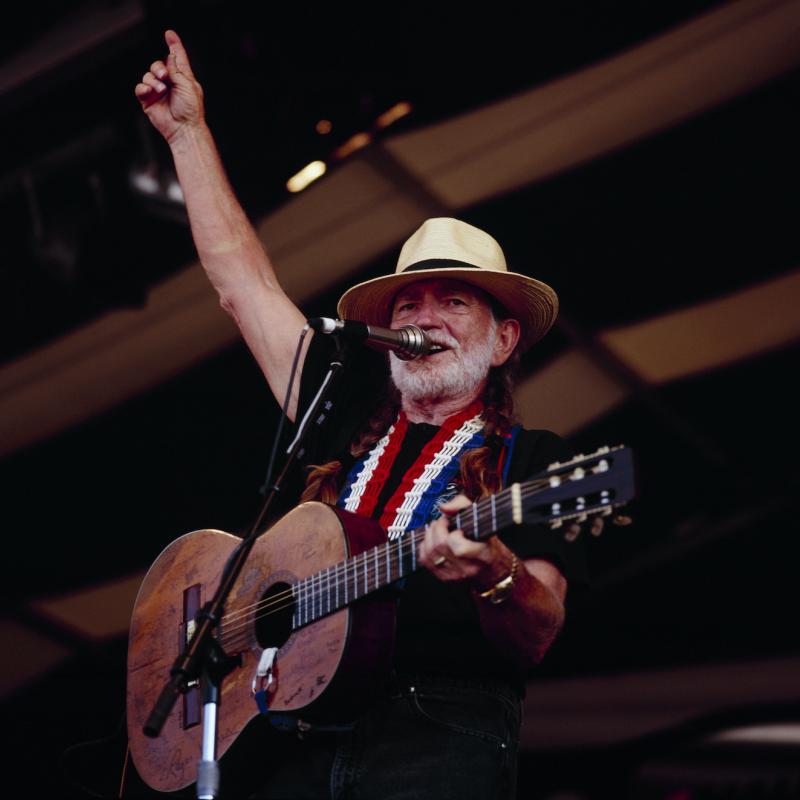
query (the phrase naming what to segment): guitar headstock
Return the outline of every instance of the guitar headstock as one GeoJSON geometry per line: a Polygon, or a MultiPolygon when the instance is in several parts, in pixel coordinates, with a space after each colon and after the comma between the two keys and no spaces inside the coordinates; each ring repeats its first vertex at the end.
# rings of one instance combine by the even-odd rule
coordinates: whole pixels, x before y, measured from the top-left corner
{"type": "Polygon", "coordinates": [[[624,525],[631,523],[631,518],[613,512],[635,496],[634,466],[632,450],[624,446],[602,447],[590,455],[581,454],[565,462],[556,462],[521,485],[523,519],[527,522],[546,523],[553,528],[565,527],[565,538],[573,541],[580,532],[580,525],[591,518],[590,533],[598,537],[603,529],[605,520],[610,518],[613,524],[624,525]]]}

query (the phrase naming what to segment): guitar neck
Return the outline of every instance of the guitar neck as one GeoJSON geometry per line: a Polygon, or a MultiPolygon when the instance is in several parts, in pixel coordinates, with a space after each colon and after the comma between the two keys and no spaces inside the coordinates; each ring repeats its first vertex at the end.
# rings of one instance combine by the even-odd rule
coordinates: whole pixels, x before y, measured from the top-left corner
{"type": "MultiPolygon", "coordinates": [[[[580,455],[565,463],[555,463],[522,484],[516,483],[501,492],[478,501],[450,518],[449,530],[461,529],[467,537],[476,541],[485,539],[511,526],[523,523],[542,524],[558,527],[566,520],[585,521],[590,514],[610,515],[613,508],[625,503],[634,496],[632,453],[628,447],[604,447],[589,456],[580,455]]],[[[417,551],[425,532],[425,527],[407,532],[396,538],[328,568],[294,584],[292,590],[294,603],[293,628],[297,629],[338,610],[365,596],[400,580],[418,570],[417,551]]]]}
{"type": "MultiPolygon", "coordinates": [[[[365,551],[295,583],[292,588],[295,604],[292,627],[298,629],[342,608],[367,595],[398,582],[418,569],[418,549],[426,532],[424,527],[404,533],[399,537],[365,551]]],[[[519,485],[515,484],[508,489],[473,504],[450,519],[449,530],[463,529],[466,536],[476,540],[487,538],[500,530],[521,521],[521,508],[519,504],[519,485]]]]}

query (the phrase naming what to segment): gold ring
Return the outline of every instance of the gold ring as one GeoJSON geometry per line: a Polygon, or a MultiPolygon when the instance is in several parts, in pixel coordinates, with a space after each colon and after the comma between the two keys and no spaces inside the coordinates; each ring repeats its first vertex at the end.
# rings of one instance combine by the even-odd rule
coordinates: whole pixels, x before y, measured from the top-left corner
{"type": "Polygon", "coordinates": [[[444,564],[446,563],[446,558],[442,556],[440,556],[434,563],[435,568],[436,567],[440,567],[444,564]]]}

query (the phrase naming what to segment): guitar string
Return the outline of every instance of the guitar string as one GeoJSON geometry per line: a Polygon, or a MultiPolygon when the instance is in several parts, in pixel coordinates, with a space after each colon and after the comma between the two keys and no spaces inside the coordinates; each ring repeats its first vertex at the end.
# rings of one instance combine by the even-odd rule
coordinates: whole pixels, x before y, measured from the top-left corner
{"type": "MultiPolygon", "coordinates": [[[[324,577],[327,588],[332,581],[336,581],[349,570],[347,564],[353,563],[360,557],[363,561],[364,553],[359,554],[337,565],[335,570],[324,577]]],[[[477,513],[479,528],[483,527],[482,523],[487,523],[491,521],[492,514],[489,501],[483,500],[477,503],[479,509],[477,513]],[[489,510],[483,511],[479,508],[486,503],[489,510]]],[[[250,613],[252,609],[260,605],[262,601],[249,606],[243,607],[223,617],[223,623],[231,623],[238,617],[244,616],[250,613]]],[[[510,496],[495,504],[495,515],[504,513],[514,501],[510,496]]],[[[473,520],[472,505],[460,511],[461,515],[467,517],[462,528],[467,527],[473,520]]],[[[276,595],[264,602],[268,605],[294,593],[290,588],[281,595],[276,595]]],[[[397,548],[401,547],[408,539],[409,534],[422,532],[425,528],[419,528],[405,534],[405,539],[397,539],[397,548]]],[[[315,576],[309,576],[297,582],[294,586],[309,580],[315,576]]],[[[393,541],[376,546],[380,547],[393,546],[393,541]]],[[[371,548],[367,553],[372,553],[375,548],[371,548]]],[[[323,575],[321,571],[314,575],[323,575]]],[[[455,514],[450,519],[455,520],[455,514]]]]}
{"type": "MultiPolygon", "coordinates": [[[[366,578],[369,585],[369,577],[380,577],[382,563],[385,559],[385,554],[380,557],[378,569],[373,573],[369,571],[372,563],[377,556],[375,549],[386,548],[390,551],[400,549],[409,539],[409,535],[421,533],[423,529],[417,529],[395,544],[383,544],[359,554],[326,574],[321,571],[298,582],[283,592],[227,615],[223,620],[229,631],[238,630],[234,623],[241,620],[248,626],[253,620],[253,610],[264,610],[288,600],[295,602],[295,588],[306,588],[308,593],[301,602],[313,606],[328,594],[339,580],[342,574],[347,574],[348,564],[352,564],[350,571],[356,584],[360,582],[364,573],[363,567],[367,567],[366,578]],[[360,558],[361,564],[357,563],[360,558]]],[[[482,523],[489,521],[485,512],[477,511],[479,527],[483,527],[482,523]]],[[[501,513],[505,510],[506,502],[501,502],[499,509],[501,513]]],[[[269,613],[286,608],[283,604],[279,609],[275,609],[269,613]]],[[[529,496],[533,491],[524,493],[529,496]]],[[[499,510],[496,503],[495,513],[499,510]]],[[[464,512],[470,512],[468,507],[464,512]]]]}
{"type": "MultiPolygon", "coordinates": [[[[255,614],[250,618],[235,626],[222,631],[220,639],[224,649],[240,651],[250,646],[252,627],[257,621],[286,609],[299,607],[294,598],[287,598],[288,602],[282,604],[267,610],[260,614],[255,614]]],[[[298,602],[306,611],[307,618],[303,625],[313,622],[339,610],[350,603],[338,604],[330,597],[330,585],[322,586],[320,581],[320,587],[312,587],[309,593],[298,602]]],[[[370,585],[375,578],[380,579],[381,569],[373,570],[371,564],[373,559],[369,559],[365,571],[361,572],[354,580],[354,593],[353,600],[359,599],[358,587],[363,577],[365,584],[370,585]]],[[[375,589],[370,589],[361,596],[369,593],[375,589]]],[[[293,627],[292,632],[297,629],[293,627]]]]}
{"type": "MultiPolygon", "coordinates": [[[[321,571],[317,573],[319,580],[315,581],[313,576],[309,576],[278,595],[231,613],[223,619],[223,636],[237,638],[241,629],[249,629],[253,622],[296,604],[295,589],[300,585],[310,583],[306,588],[308,593],[299,601],[315,616],[317,607],[327,606],[330,614],[331,592],[341,575],[347,573],[347,564],[341,564],[326,575],[321,571]]],[[[349,560],[355,594],[362,579],[369,585],[382,574],[389,576],[383,565],[385,553],[379,558],[377,568],[373,569],[376,556],[374,547],[349,560]]],[[[386,548],[392,556],[413,537],[417,536],[424,529],[416,529],[395,543],[378,545],[378,548],[386,548]]],[[[478,528],[491,520],[491,508],[477,511],[478,528]]],[[[531,487],[521,491],[523,497],[528,497],[538,491],[538,487],[550,482],[546,479],[531,487]]],[[[495,513],[505,511],[514,498],[509,498],[495,504],[495,513]]],[[[463,522],[468,523],[473,517],[472,506],[460,512],[468,518],[463,522]]],[[[480,501],[479,506],[486,505],[486,501],[480,501]]]]}
{"type": "MultiPolygon", "coordinates": [[[[392,559],[411,541],[416,550],[416,538],[425,531],[423,527],[406,533],[403,538],[379,545],[361,553],[336,567],[332,573],[319,572],[298,582],[288,589],[266,600],[256,603],[225,616],[222,621],[223,631],[221,640],[227,636],[238,636],[240,632],[249,633],[252,623],[290,607],[298,600],[306,609],[310,608],[313,614],[316,607],[322,607],[328,594],[328,607],[330,607],[330,594],[341,576],[345,575],[348,582],[353,581],[355,600],[358,596],[358,588],[363,580],[369,587],[382,574],[387,575],[385,567],[386,553],[381,555],[375,568],[375,550],[385,548],[392,559]],[[295,589],[309,581],[311,582],[303,599],[296,598],[295,589]],[[346,564],[352,564],[349,570],[346,564]],[[313,580],[318,575],[319,581],[313,580]]],[[[488,526],[492,519],[491,504],[486,501],[486,511],[481,511],[480,506],[485,505],[483,500],[459,512],[467,518],[462,521],[462,530],[477,518],[478,529],[488,526]],[[472,510],[474,505],[479,505],[477,515],[472,510]]],[[[495,504],[495,515],[504,513],[514,503],[510,493],[508,497],[495,504]]],[[[455,515],[450,519],[455,520],[455,515]]]]}
{"type": "MultiPolygon", "coordinates": [[[[320,592],[330,590],[331,585],[338,581],[342,575],[348,573],[348,565],[352,564],[351,572],[362,568],[356,563],[359,558],[364,562],[370,553],[374,558],[374,547],[337,565],[333,571],[325,575],[320,571],[299,581],[282,593],[236,610],[225,616],[222,621],[229,626],[239,619],[250,616],[253,609],[266,608],[294,595],[294,589],[311,580],[313,585],[315,576],[319,576],[319,587],[312,586],[312,592],[318,587],[320,592]]],[[[483,527],[483,523],[488,523],[492,515],[490,505],[485,499],[477,502],[479,509],[477,513],[479,527],[483,527]],[[480,506],[485,506],[484,510],[480,510],[480,506]]],[[[535,494],[549,480],[545,479],[537,482],[531,481],[521,492],[523,499],[527,499],[531,494],[535,494]]],[[[495,515],[504,513],[513,501],[510,495],[495,504],[495,515]]],[[[472,505],[461,512],[467,518],[462,528],[473,519],[472,505]]],[[[398,541],[397,547],[401,547],[411,532],[403,539],[398,541]]],[[[376,547],[392,547],[392,543],[384,543],[376,547]]],[[[421,532],[421,528],[415,530],[414,533],[421,532]]]]}
{"type": "MultiPolygon", "coordinates": [[[[294,591],[298,584],[292,588],[261,603],[253,604],[245,613],[248,617],[244,620],[239,613],[240,624],[232,626],[230,620],[222,635],[228,635],[228,641],[236,640],[240,636],[240,632],[248,633],[252,623],[265,617],[296,605],[294,591]],[[266,611],[258,615],[257,611],[266,611]],[[269,606],[279,606],[274,609],[269,606]]],[[[306,583],[312,578],[307,595],[299,600],[314,619],[318,619],[316,608],[320,608],[319,617],[331,612],[331,589],[342,570],[337,570],[325,577],[320,571],[318,585],[314,585],[313,575],[298,583],[306,583]],[[328,610],[322,613],[322,606],[327,604],[328,610]]],[[[363,578],[367,586],[375,579],[379,580],[382,570],[382,559],[378,559],[378,567],[373,571],[372,567],[375,560],[375,547],[353,558],[353,572],[354,600],[358,595],[358,586],[363,578]],[[362,565],[357,564],[357,558],[361,558],[362,565]]],[[[397,549],[410,540],[408,536],[403,540],[397,542],[397,548],[390,544],[390,548],[397,549]]],[[[423,531],[418,529],[408,534],[414,537],[423,531]]],[[[485,516],[479,512],[478,522],[486,521],[485,516]]],[[[389,574],[383,569],[384,575],[389,574]]]]}
{"type": "MultiPolygon", "coordinates": [[[[338,580],[342,574],[351,570],[346,566],[363,556],[363,552],[358,555],[337,564],[333,573],[329,573],[325,578],[329,581],[334,580],[338,580]]],[[[376,547],[394,547],[396,541],[396,547],[399,548],[407,541],[410,534],[424,531],[424,528],[418,528],[405,534],[403,539],[393,540],[380,544],[376,547]]],[[[244,607],[224,617],[223,621],[230,622],[237,615],[246,614],[259,603],[254,604],[254,606],[244,607]]],[[[496,503],[496,511],[501,513],[505,511],[508,504],[505,500],[500,503],[496,503]]],[[[479,511],[479,522],[484,522],[488,521],[485,514],[479,511]]],[[[299,583],[310,579],[315,576],[309,576],[298,582],[299,583]]],[[[472,513],[470,513],[468,522],[472,522],[472,513]]],[[[276,595],[270,600],[275,600],[281,596],[276,595]]],[[[463,516],[465,511],[470,511],[471,507],[462,511],[463,516]]],[[[291,594],[291,589],[286,591],[286,594],[291,594]]],[[[491,511],[487,516],[491,519],[491,511]]],[[[368,552],[372,552],[375,548],[371,548],[368,552]]]]}

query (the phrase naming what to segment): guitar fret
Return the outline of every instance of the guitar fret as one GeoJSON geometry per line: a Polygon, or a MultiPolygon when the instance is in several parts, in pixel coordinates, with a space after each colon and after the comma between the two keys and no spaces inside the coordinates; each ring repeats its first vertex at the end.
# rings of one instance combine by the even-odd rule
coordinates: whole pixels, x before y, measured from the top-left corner
{"type": "Polygon", "coordinates": [[[403,578],[403,565],[402,548],[403,540],[402,538],[398,540],[398,559],[399,577],[403,578]]]}
{"type": "Polygon", "coordinates": [[[391,568],[390,553],[388,545],[384,545],[384,549],[386,556],[386,582],[388,585],[391,581],[391,568]]]}
{"type": "Polygon", "coordinates": [[[331,609],[330,607],[331,603],[330,602],[331,599],[330,594],[331,590],[330,579],[330,566],[326,570],[326,593],[327,611],[329,614],[331,609]]]}
{"type": "Polygon", "coordinates": [[[375,589],[379,588],[379,571],[378,550],[377,546],[374,550],[375,574],[375,589]]]}
{"type": "Polygon", "coordinates": [[[344,600],[346,606],[348,603],[348,587],[347,564],[347,560],[345,560],[344,565],[343,573],[344,577],[344,600]]]}
{"type": "Polygon", "coordinates": [[[300,580],[297,585],[297,593],[296,608],[298,620],[298,626],[302,626],[303,622],[303,596],[304,598],[303,587],[304,581],[300,580]]]}
{"type": "Polygon", "coordinates": [[[416,570],[417,566],[416,561],[417,554],[416,541],[416,533],[412,531],[410,545],[411,549],[412,563],[412,570],[416,570]]]}
{"type": "Polygon", "coordinates": [[[490,497],[491,505],[492,529],[493,534],[497,531],[496,512],[496,503],[495,496],[493,493],[490,497]]]}
{"type": "Polygon", "coordinates": [[[477,541],[478,535],[478,510],[477,503],[473,503],[472,507],[473,513],[473,534],[472,538],[477,541]]]}
{"type": "Polygon", "coordinates": [[[339,609],[339,584],[338,575],[335,581],[335,609],[339,609]]]}
{"type": "Polygon", "coordinates": [[[369,592],[368,583],[368,566],[367,555],[366,550],[363,555],[364,573],[364,593],[365,595],[369,592]]]}

